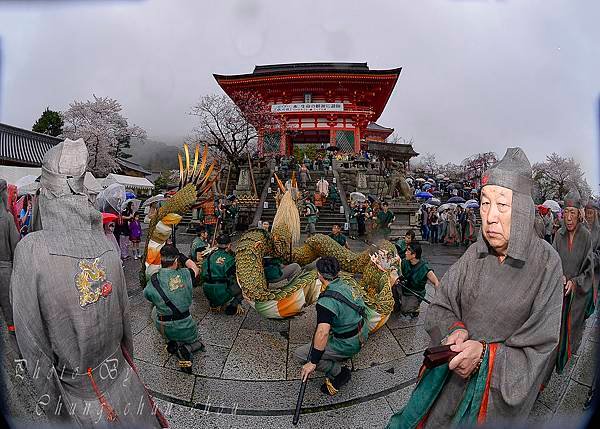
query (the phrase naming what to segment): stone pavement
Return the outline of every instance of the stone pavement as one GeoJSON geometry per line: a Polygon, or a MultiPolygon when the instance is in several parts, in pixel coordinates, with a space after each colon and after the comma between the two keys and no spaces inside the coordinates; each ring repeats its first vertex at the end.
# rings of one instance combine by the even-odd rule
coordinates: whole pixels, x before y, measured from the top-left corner
{"type": "MultiPolygon", "coordinates": [[[[167,353],[160,336],[149,319],[150,306],[143,296],[138,280],[139,261],[127,260],[125,270],[130,300],[130,318],[134,335],[135,360],[142,377],[175,428],[206,427],[255,427],[290,428],[298,392],[300,363],[293,356],[293,349],[311,340],[316,318],[314,306],[309,307],[300,315],[288,320],[266,320],[247,306],[245,315],[233,316],[211,313],[201,289],[194,289],[194,302],[191,312],[199,327],[206,350],[195,355],[193,374],[189,375],[178,370],[174,358],[167,353]]],[[[385,326],[372,336],[351,364],[355,370],[348,385],[335,397],[329,398],[319,392],[322,377],[312,377],[307,387],[299,427],[357,427],[374,428],[385,427],[391,415],[406,403],[414,386],[424,350],[428,344],[428,337],[422,326],[428,304],[423,303],[420,317],[415,320],[405,320],[393,315],[385,326]]],[[[597,338],[590,334],[598,328],[588,322],[587,336],[580,351],[562,376],[555,376],[537,401],[531,417],[536,422],[547,421],[563,415],[579,414],[592,378],[594,345],[597,338]]],[[[13,346],[3,339],[10,352],[4,356],[4,372],[7,383],[8,405],[12,415],[30,423],[44,421],[32,412],[35,405],[34,396],[26,382],[15,377],[14,360],[17,356],[13,346]]],[[[459,257],[464,249],[424,244],[424,255],[440,278],[459,257]]],[[[178,248],[187,253],[193,235],[180,234],[178,238],[178,248]]],[[[367,247],[363,242],[350,240],[351,250],[360,251],[367,247]]],[[[428,286],[428,297],[435,295],[433,288],[428,286]]]]}

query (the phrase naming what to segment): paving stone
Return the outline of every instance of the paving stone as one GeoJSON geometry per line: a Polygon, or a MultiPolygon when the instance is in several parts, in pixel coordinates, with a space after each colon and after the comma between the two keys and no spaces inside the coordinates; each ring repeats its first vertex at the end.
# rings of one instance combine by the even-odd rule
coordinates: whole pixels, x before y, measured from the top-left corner
{"type": "Polygon", "coordinates": [[[134,357],[149,363],[163,367],[170,356],[166,349],[166,344],[164,340],[156,329],[154,324],[150,324],[133,338],[134,352],[134,357]]]}
{"type": "Polygon", "coordinates": [[[197,287],[193,289],[193,293],[192,304],[189,311],[195,321],[198,322],[202,321],[209,311],[210,307],[208,301],[205,296],[201,287],[197,287]]]}
{"type": "Polygon", "coordinates": [[[242,325],[242,329],[252,330],[259,331],[282,332],[289,332],[289,319],[268,319],[262,316],[252,308],[248,312],[247,316],[242,325]]]}
{"type": "Polygon", "coordinates": [[[386,396],[385,398],[393,412],[395,413],[401,410],[408,402],[416,384],[414,384],[406,387],[386,396]]]}
{"type": "MultiPolygon", "coordinates": [[[[210,377],[220,377],[229,353],[230,349],[212,345],[205,345],[205,351],[199,351],[194,354],[192,370],[192,373],[196,375],[210,377]]],[[[179,370],[177,363],[177,359],[175,356],[171,356],[164,367],[175,370],[179,370]]]]}
{"type": "Polygon", "coordinates": [[[559,402],[565,391],[569,382],[570,377],[576,365],[576,358],[571,358],[565,369],[561,375],[559,375],[554,372],[548,384],[541,393],[538,398],[538,400],[555,412],[559,402]]]}
{"type": "Polygon", "coordinates": [[[294,317],[289,320],[289,340],[291,343],[300,344],[309,343],[312,339],[316,326],[316,313],[315,306],[311,306],[304,309],[303,313],[294,317]]]}
{"type": "Polygon", "coordinates": [[[589,388],[586,386],[580,384],[573,380],[571,380],[567,387],[564,395],[556,411],[556,416],[582,415],[583,412],[582,408],[586,400],[589,388]]]}
{"type": "Polygon", "coordinates": [[[393,329],[403,328],[417,326],[423,327],[427,311],[428,305],[424,300],[420,305],[419,314],[418,318],[414,318],[403,316],[400,312],[396,312],[391,315],[386,325],[388,328],[393,329]]]}
{"type": "MultiPolygon", "coordinates": [[[[272,429],[291,428],[292,415],[274,416],[258,416],[226,413],[206,412],[202,409],[192,409],[188,407],[177,405],[170,405],[164,401],[157,400],[159,408],[168,412],[168,420],[173,429],[196,427],[225,428],[267,428],[272,429]]],[[[382,428],[386,426],[392,414],[391,410],[383,398],[343,408],[316,413],[302,414],[297,428],[311,428],[318,427],[323,429],[348,427],[359,428],[382,428]]]]}
{"type": "Polygon", "coordinates": [[[152,322],[151,315],[152,305],[149,301],[145,300],[134,305],[130,302],[130,306],[127,315],[129,319],[131,326],[132,332],[135,336],[137,334],[150,325],[152,322]]]}
{"type": "Polygon", "coordinates": [[[155,365],[136,359],[135,364],[139,372],[140,376],[147,388],[154,392],[159,392],[160,394],[169,396],[184,401],[191,401],[194,386],[195,376],[155,365]]]}
{"type": "Polygon", "coordinates": [[[578,382],[587,386],[591,386],[596,368],[597,358],[597,343],[589,341],[580,347],[580,355],[573,373],[572,378],[578,382]]]}
{"type": "Polygon", "coordinates": [[[218,313],[208,312],[204,318],[199,322],[199,330],[203,343],[210,344],[218,346],[231,348],[233,345],[239,330],[247,314],[229,316],[223,313],[218,313]]]}
{"type": "Polygon", "coordinates": [[[403,358],[405,354],[395,338],[392,334],[387,326],[384,326],[368,338],[368,340],[361,350],[353,359],[355,369],[363,369],[388,362],[393,360],[403,358]]]}
{"type": "Polygon", "coordinates": [[[536,401],[530,413],[528,420],[534,423],[543,423],[547,422],[552,419],[553,411],[548,407],[541,402],[540,401],[536,401]]]}
{"type": "Polygon", "coordinates": [[[300,371],[303,364],[301,360],[297,359],[294,353],[297,348],[305,344],[294,344],[290,343],[288,349],[286,377],[287,380],[300,380],[300,371]]]}
{"type": "Polygon", "coordinates": [[[252,380],[285,380],[286,374],[287,339],[278,332],[255,331],[244,329],[240,329],[239,333],[226,361],[222,376],[227,379],[252,380]]]}
{"type": "Polygon", "coordinates": [[[414,326],[416,327],[410,327],[398,329],[392,329],[391,331],[397,340],[405,354],[410,355],[410,354],[419,353],[425,350],[430,345],[430,339],[427,333],[420,327],[414,326]]]}
{"type": "MultiPolygon", "coordinates": [[[[283,381],[250,381],[222,380],[198,377],[194,391],[193,402],[199,404],[224,402],[230,408],[235,406],[242,410],[261,410],[261,412],[277,412],[294,409],[300,384],[299,380],[283,381]]],[[[323,378],[318,375],[311,377],[307,385],[304,402],[304,407],[331,406],[360,398],[368,397],[386,390],[394,389],[403,384],[413,382],[417,376],[422,360],[421,356],[413,355],[375,367],[354,372],[350,381],[338,394],[333,397],[326,396],[320,392],[320,386],[323,382],[323,378]]]]}

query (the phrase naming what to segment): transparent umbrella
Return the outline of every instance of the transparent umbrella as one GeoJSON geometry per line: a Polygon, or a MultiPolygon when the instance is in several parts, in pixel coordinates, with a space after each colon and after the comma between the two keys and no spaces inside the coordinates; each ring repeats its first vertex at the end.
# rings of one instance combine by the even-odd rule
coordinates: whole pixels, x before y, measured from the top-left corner
{"type": "Polygon", "coordinates": [[[125,188],[122,184],[115,183],[110,185],[99,193],[95,203],[98,210],[104,213],[108,213],[121,214],[121,206],[126,199],[125,188]]]}

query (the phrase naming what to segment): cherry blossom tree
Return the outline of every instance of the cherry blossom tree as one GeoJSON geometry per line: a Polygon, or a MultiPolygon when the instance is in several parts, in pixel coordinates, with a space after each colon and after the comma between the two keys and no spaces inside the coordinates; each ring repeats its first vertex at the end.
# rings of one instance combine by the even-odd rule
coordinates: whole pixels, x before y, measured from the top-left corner
{"type": "Polygon", "coordinates": [[[556,153],[552,153],[546,157],[546,162],[533,164],[533,176],[535,187],[535,199],[541,201],[548,199],[553,199],[559,201],[563,200],[565,196],[573,186],[576,188],[585,199],[591,195],[591,190],[585,178],[585,175],[580,166],[572,157],[562,157],[556,153]]]}
{"type": "Polygon", "coordinates": [[[218,96],[213,94],[203,96],[196,105],[192,107],[190,114],[198,119],[198,125],[194,128],[193,135],[187,139],[191,143],[208,144],[216,157],[224,159],[237,169],[247,158],[249,152],[252,157],[257,150],[258,130],[263,129],[281,129],[283,124],[280,116],[271,113],[269,106],[258,95],[244,92],[239,92],[232,95],[232,99],[225,95],[218,96]]]}
{"type": "Polygon", "coordinates": [[[63,136],[72,139],[83,138],[89,151],[88,170],[98,177],[103,177],[118,168],[117,159],[124,154],[123,149],[128,147],[131,138],[146,139],[146,132],[137,125],[129,125],[127,119],[121,114],[122,106],[114,99],[106,97],[98,97],[93,94],[93,100],[71,102],[67,110],[61,114],[64,123],[63,136]]]}

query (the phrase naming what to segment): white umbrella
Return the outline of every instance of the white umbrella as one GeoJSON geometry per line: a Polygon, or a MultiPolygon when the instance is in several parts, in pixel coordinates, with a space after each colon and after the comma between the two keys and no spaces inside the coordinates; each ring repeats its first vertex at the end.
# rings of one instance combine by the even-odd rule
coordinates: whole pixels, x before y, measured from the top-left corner
{"type": "Polygon", "coordinates": [[[430,178],[430,179],[427,180],[427,182],[434,184],[436,183],[435,180],[430,178]]]}
{"type": "Polygon", "coordinates": [[[36,182],[38,176],[32,175],[27,175],[22,177],[15,182],[15,186],[17,187],[18,197],[26,194],[35,194],[39,187],[39,182],[36,182]]]}
{"type": "Polygon", "coordinates": [[[125,194],[125,189],[124,185],[117,183],[113,183],[99,193],[95,203],[97,209],[102,212],[106,213],[121,214],[121,206],[126,199],[125,194]]]}
{"type": "Polygon", "coordinates": [[[542,205],[547,208],[554,212],[560,212],[561,210],[560,206],[556,201],[552,200],[546,200],[542,205]]]}
{"type": "Polygon", "coordinates": [[[456,204],[454,203],[446,203],[442,205],[437,209],[440,211],[444,211],[444,210],[456,208],[456,204]]]}
{"type": "Polygon", "coordinates": [[[154,203],[159,202],[166,200],[166,197],[162,194],[158,194],[145,200],[143,204],[142,203],[142,208],[143,208],[154,203]]]}
{"type": "Polygon", "coordinates": [[[442,174],[437,174],[436,177],[436,179],[444,179],[444,175],[442,174]]]}
{"type": "Polygon", "coordinates": [[[360,201],[358,202],[366,201],[367,199],[367,198],[363,193],[357,192],[352,192],[350,195],[350,199],[353,200],[360,201]]]}
{"type": "Polygon", "coordinates": [[[415,179],[417,182],[423,182],[427,181],[423,178],[419,178],[415,179]]]}
{"type": "Polygon", "coordinates": [[[437,206],[441,205],[441,201],[437,198],[430,198],[428,202],[433,205],[437,206]]]}
{"type": "Polygon", "coordinates": [[[133,213],[137,212],[140,207],[141,203],[141,200],[135,198],[133,199],[129,199],[123,202],[121,206],[121,211],[125,210],[125,209],[129,203],[132,203],[132,209],[133,213]]]}
{"type": "Polygon", "coordinates": [[[470,199],[465,202],[465,206],[466,204],[467,206],[471,204],[478,204],[478,201],[475,199],[470,199]]]}

